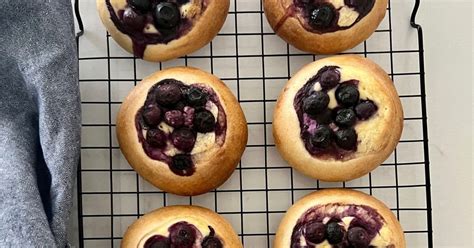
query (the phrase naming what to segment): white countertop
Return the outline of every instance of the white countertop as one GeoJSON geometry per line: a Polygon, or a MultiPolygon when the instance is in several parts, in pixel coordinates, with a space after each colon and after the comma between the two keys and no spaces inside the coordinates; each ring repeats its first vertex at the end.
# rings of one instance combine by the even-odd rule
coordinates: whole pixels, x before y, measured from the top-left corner
{"type": "Polygon", "coordinates": [[[472,38],[473,24],[472,16],[473,10],[473,0],[424,0],[422,4],[419,15],[418,22],[423,25],[425,35],[426,65],[426,83],[428,107],[430,148],[434,241],[435,247],[473,247],[473,214],[472,210],[473,200],[472,168],[473,140],[473,103],[472,99],[473,69],[473,42],[472,38]]]}
{"type": "MultiPolygon", "coordinates": [[[[431,171],[434,243],[434,247],[456,248],[461,247],[473,247],[472,232],[473,220],[472,205],[474,205],[472,187],[473,122],[472,115],[473,111],[472,90],[473,79],[472,50],[473,13],[472,0],[422,0],[417,22],[423,26],[425,42],[426,76],[426,88],[428,111],[431,171]]],[[[86,27],[91,35],[82,42],[98,50],[91,49],[91,53],[101,54],[106,50],[102,35],[93,35],[105,33],[94,14],[94,18],[86,19],[86,27]]],[[[116,102],[121,100],[133,84],[118,90],[116,102]]],[[[392,6],[404,4],[413,6],[413,0],[392,0],[392,6]]],[[[95,8],[95,0],[87,0],[79,2],[84,6],[91,9],[95,8]]],[[[102,120],[96,116],[85,115],[85,121],[91,121],[95,123],[102,120]]],[[[115,42],[111,42],[112,49],[120,56],[128,56],[115,46],[115,42]]],[[[125,75],[131,71],[118,70],[119,76],[125,75]]],[[[93,97],[101,92],[90,91],[89,97],[93,97]]],[[[236,0],[240,3],[251,3],[251,0],[236,0]]],[[[243,23],[244,27],[251,27],[256,25],[250,23],[243,23]]],[[[77,236],[77,226],[70,231],[77,236]]],[[[277,47],[279,39],[271,42],[277,47]]],[[[106,110],[97,107],[95,111],[106,110]]],[[[369,44],[376,47],[377,43],[369,44]]],[[[129,185],[124,183],[121,187],[129,185]]],[[[406,38],[412,40],[412,36],[406,38]]],[[[76,212],[72,216],[77,216],[76,212]]]]}

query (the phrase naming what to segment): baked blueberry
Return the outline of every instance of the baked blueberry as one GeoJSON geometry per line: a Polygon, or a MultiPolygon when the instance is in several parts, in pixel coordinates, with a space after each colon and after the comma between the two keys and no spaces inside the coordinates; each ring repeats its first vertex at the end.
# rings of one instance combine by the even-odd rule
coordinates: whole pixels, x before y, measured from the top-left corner
{"type": "Polygon", "coordinates": [[[145,26],[145,22],[146,20],[145,16],[138,14],[134,9],[130,8],[126,8],[123,13],[122,20],[125,26],[137,30],[142,30],[145,26]]]}
{"type": "Polygon", "coordinates": [[[158,129],[151,129],[149,130],[148,130],[146,135],[146,139],[149,144],[154,147],[161,148],[166,146],[166,135],[162,130],[158,129]]]}
{"type": "Polygon", "coordinates": [[[356,147],[357,139],[357,135],[356,131],[352,128],[347,128],[349,129],[339,129],[339,130],[335,132],[335,140],[337,145],[341,148],[347,150],[351,150],[355,148],[356,147]]]}
{"type": "Polygon", "coordinates": [[[201,247],[204,248],[221,248],[223,247],[222,243],[218,238],[210,236],[208,236],[204,238],[201,244],[201,247]]]}
{"type": "Polygon", "coordinates": [[[303,100],[303,111],[306,113],[310,115],[316,115],[326,109],[328,105],[330,100],[328,94],[324,92],[320,91],[315,91],[317,92],[314,92],[303,100]]]}
{"type": "Polygon", "coordinates": [[[322,125],[317,128],[314,134],[310,137],[310,141],[313,146],[319,148],[324,149],[330,146],[331,143],[333,139],[333,132],[328,126],[322,125]]]}
{"type": "Polygon", "coordinates": [[[185,121],[184,116],[182,112],[178,110],[170,110],[172,111],[168,111],[165,113],[165,117],[164,119],[167,124],[175,128],[183,126],[185,121]]]}
{"type": "Polygon", "coordinates": [[[326,227],[323,223],[314,221],[305,225],[304,235],[305,239],[314,244],[318,244],[323,242],[326,238],[326,227]]]}
{"type": "Polygon", "coordinates": [[[334,69],[328,69],[322,73],[320,77],[320,83],[322,88],[326,90],[329,90],[337,86],[340,81],[340,73],[338,70],[334,69]]]}
{"type": "Polygon", "coordinates": [[[336,111],[336,115],[334,119],[334,122],[340,127],[350,127],[354,125],[356,123],[357,119],[355,112],[352,109],[348,108],[344,108],[336,111]]]}
{"type": "Polygon", "coordinates": [[[367,4],[367,0],[346,0],[344,1],[346,5],[353,7],[357,7],[367,4]]]}
{"type": "Polygon", "coordinates": [[[171,140],[174,146],[178,149],[184,152],[188,152],[192,151],[193,148],[196,140],[196,135],[188,128],[182,128],[178,129],[174,129],[171,135],[171,140]]]}
{"type": "Polygon", "coordinates": [[[145,121],[147,125],[152,126],[156,126],[161,122],[162,118],[162,112],[160,108],[156,105],[152,104],[153,105],[149,105],[144,108],[142,116],[143,116],[143,120],[145,121]]]}
{"type": "Polygon", "coordinates": [[[314,27],[315,28],[324,28],[330,26],[332,23],[335,15],[333,6],[331,5],[327,4],[318,7],[312,10],[310,14],[310,22],[309,20],[310,25],[314,27]]]}
{"type": "Polygon", "coordinates": [[[356,85],[352,84],[342,84],[337,88],[336,93],[336,99],[338,103],[346,107],[353,106],[358,103],[359,99],[359,92],[356,85]]]}
{"type": "Polygon", "coordinates": [[[186,107],[183,109],[184,121],[184,125],[190,127],[192,126],[194,117],[195,109],[190,107],[186,107]]]}
{"type": "Polygon", "coordinates": [[[154,235],[147,240],[144,246],[144,248],[170,248],[170,243],[169,239],[163,236],[159,235],[154,235]]]}
{"type": "Polygon", "coordinates": [[[357,116],[360,120],[366,120],[370,118],[377,110],[377,107],[372,101],[368,100],[360,103],[355,107],[355,111],[357,116]]]}
{"type": "Polygon", "coordinates": [[[330,244],[337,244],[343,241],[345,235],[345,231],[343,227],[342,226],[337,223],[339,222],[331,221],[333,222],[329,222],[326,227],[326,235],[327,239],[330,244]]]}
{"type": "Polygon", "coordinates": [[[191,176],[194,172],[195,168],[190,155],[184,154],[177,154],[179,155],[175,155],[172,159],[172,162],[170,166],[170,169],[176,174],[182,176],[191,176]]]}
{"type": "Polygon", "coordinates": [[[182,98],[182,93],[179,85],[171,82],[169,83],[163,84],[157,87],[156,92],[156,101],[160,104],[164,106],[171,106],[179,102],[182,98]]]}
{"type": "Polygon", "coordinates": [[[204,133],[210,132],[214,130],[216,123],[215,117],[213,115],[210,111],[206,110],[201,110],[197,112],[196,111],[193,121],[194,128],[197,132],[204,133]]]}
{"type": "Polygon", "coordinates": [[[151,4],[150,0],[129,0],[129,3],[135,8],[142,11],[146,11],[150,9],[151,8],[151,4]]]}
{"type": "Polygon", "coordinates": [[[318,124],[328,125],[333,122],[332,117],[332,111],[330,109],[326,108],[326,109],[322,111],[318,114],[315,116],[315,120],[316,120],[318,124]]]}
{"type": "Polygon", "coordinates": [[[181,222],[180,222],[173,225],[169,228],[170,234],[170,240],[173,247],[186,248],[192,248],[196,238],[196,233],[193,227],[189,224],[181,222]]]}
{"type": "Polygon", "coordinates": [[[359,227],[353,227],[348,230],[348,240],[352,247],[357,248],[365,248],[369,247],[370,242],[367,231],[363,228],[359,227]]]}
{"type": "Polygon", "coordinates": [[[181,17],[180,11],[178,7],[175,3],[165,2],[161,2],[155,7],[154,12],[154,18],[156,26],[160,28],[166,29],[170,29],[175,27],[179,24],[181,17]]]}
{"type": "Polygon", "coordinates": [[[183,111],[187,104],[184,100],[182,100],[178,102],[174,105],[174,109],[176,110],[180,110],[183,111]]]}
{"type": "Polygon", "coordinates": [[[189,105],[192,106],[196,107],[197,106],[203,106],[207,101],[207,94],[202,91],[201,89],[194,87],[190,87],[186,92],[186,99],[189,105]]]}

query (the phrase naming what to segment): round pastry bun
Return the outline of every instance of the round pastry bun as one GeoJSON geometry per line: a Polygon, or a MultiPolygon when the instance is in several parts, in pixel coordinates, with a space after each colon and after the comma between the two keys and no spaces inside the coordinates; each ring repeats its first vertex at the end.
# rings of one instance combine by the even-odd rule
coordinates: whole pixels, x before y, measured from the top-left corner
{"type": "Polygon", "coordinates": [[[342,55],[325,58],[306,65],[291,78],[282,91],[278,99],[275,109],[273,123],[273,134],[276,146],[283,158],[298,171],[308,176],[325,181],[342,181],[351,180],[362,176],[373,170],[388,158],[395,148],[401,136],[403,125],[403,112],[400,100],[393,83],[387,74],[383,69],[370,60],[356,55],[342,55]],[[378,106],[378,110],[370,119],[360,122],[355,126],[358,136],[357,150],[344,159],[328,158],[321,159],[312,155],[308,152],[300,135],[299,121],[293,104],[296,93],[324,66],[339,66],[341,73],[341,82],[351,79],[355,79],[360,81],[358,86],[360,94],[372,100],[378,106]]]}
{"type": "MultiPolygon", "coordinates": [[[[187,34],[180,37],[165,44],[151,44],[147,45],[143,56],[144,60],[156,62],[169,60],[189,54],[198,50],[210,42],[217,34],[222,27],[228,14],[230,0],[210,0],[205,10],[202,14],[196,21],[187,34]]],[[[97,6],[100,18],[113,39],[123,48],[128,52],[133,54],[133,43],[131,38],[126,34],[119,31],[111,19],[105,0],[97,0],[97,6]]],[[[127,0],[110,0],[111,4],[117,12],[117,8],[122,8],[126,6],[127,0]]],[[[193,2],[196,0],[190,0],[193,2]]]]}
{"type": "Polygon", "coordinates": [[[117,135],[121,150],[128,162],[142,177],[155,186],[169,193],[188,196],[201,194],[216,188],[225,182],[231,175],[235,169],[242,155],[246,145],[248,136],[247,124],[242,110],[237,100],[228,87],[219,79],[213,75],[195,68],[187,67],[174,67],[157,72],[143,79],[129,94],[121,106],[117,119],[117,135]],[[161,161],[150,158],[145,152],[138,138],[135,118],[138,111],[143,106],[150,88],[163,79],[175,79],[189,85],[196,83],[204,84],[212,88],[219,98],[227,119],[227,126],[225,139],[222,145],[215,144],[203,152],[192,155],[196,170],[191,176],[179,176],[172,172],[167,164],[161,161]]]}
{"type": "Polygon", "coordinates": [[[303,51],[315,54],[335,54],[353,48],[368,38],[377,28],[385,16],[388,0],[376,0],[374,5],[371,11],[357,23],[348,29],[325,33],[313,33],[304,28],[297,16],[290,16],[281,24],[282,18],[286,18],[287,12],[292,5],[294,0],[264,0],[264,8],[267,19],[270,25],[279,36],[288,43],[303,51]],[[281,25],[278,30],[274,29],[281,25]]]}
{"type": "Polygon", "coordinates": [[[233,229],[229,222],[218,214],[206,208],[195,206],[168,206],[156,210],[146,214],[129,226],[123,238],[121,245],[122,248],[133,248],[142,247],[148,238],[156,234],[167,235],[169,226],[170,226],[178,222],[185,221],[193,225],[201,232],[203,236],[207,236],[210,231],[208,226],[211,226],[215,231],[215,235],[218,236],[223,243],[223,247],[230,248],[242,248],[242,245],[236,233],[233,229]]]}
{"type": "Polygon", "coordinates": [[[406,246],[404,234],[401,226],[397,219],[390,209],[383,203],[374,197],[358,191],[346,189],[324,189],[307,195],[299,200],[288,210],[280,223],[275,237],[274,248],[285,248],[290,247],[291,238],[293,230],[299,218],[309,209],[317,205],[336,204],[342,204],[363,205],[368,206],[376,210],[380,216],[384,219],[386,225],[390,231],[390,243],[394,245],[394,248],[405,248],[406,246]]]}

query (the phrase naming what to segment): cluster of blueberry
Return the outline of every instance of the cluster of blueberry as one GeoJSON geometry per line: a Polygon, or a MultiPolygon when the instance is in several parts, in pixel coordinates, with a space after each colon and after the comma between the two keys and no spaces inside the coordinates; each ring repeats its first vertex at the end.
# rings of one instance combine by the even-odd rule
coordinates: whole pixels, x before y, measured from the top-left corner
{"type": "Polygon", "coordinates": [[[177,38],[184,33],[188,31],[191,27],[189,20],[182,18],[180,10],[181,6],[188,3],[191,0],[127,0],[127,6],[123,9],[119,10],[117,15],[109,0],[105,0],[111,19],[119,31],[130,36],[133,42],[134,54],[142,58],[147,44],[151,44],[166,43],[177,38]],[[147,24],[153,24],[155,28],[160,32],[157,33],[143,31],[147,24]]]}
{"type": "Polygon", "coordinates": [[[308,210],[298,221],[293,230],[292,235],[291,248],[302,248],[300,240],[303,237],[308,245],[304,247],[313,247],[326,241],[334,247],[339,248],[369,248],[372,240],[379,232],[383,225],[383,220],[376,210],[367,206],[357,205],[320,205],[308,210]],[[344,223],[342,219],[349,216],[352,218],[346,229],[347,223],[344,223]],[[333,209],[333,211],[327,211],[327,209],[333,209]]]}
{"type": "MultiPolygon", "coordinates": [[[[326,1],[320,0],[295,0],[295,5],[305,10],[305,12],[308,19],[308,22],[313,29],[320,31],[335,31],[343,27],[339,27],[337,23],[339,16],[338,10],[334,6],[334,5],[326,1]]],[[[352,8],[360,14],[356,22],[367,14],[372,8],[374,6],[375,0],[345,0],[344,4],[352,8]]]]}
{"type": "Polygon", "coordinates": [[[358,121],[363,121],[368,119],[377,111],[377,107],[370,99],[362,100],[359,93],[357,80],[351,80],[340,83],[341,77],[337,67],[332,66],[328,66],[321,69],[314,78],[310,79],[306,84],[296,95],[294,103],[300,122],[302,138],[308,151],[314,155],[326,154],[338,148],[349,151],[357,149],[357,134],[354,127],[358,121]],[[328,108],[330,100],[328,92],[336,87],[335,96],[338,106],[332,109],[328,108]],[[322,89],[318,91],[314,90],[314,85],[319,82],[322,89]]]}
{"type": "Polygon", "coordinates": [[[371,241],[367,232],[364,228],[360,227],[353,227],[349,229],[346,234],[345,229],[336,221],[329,221],[326,225],[321,222],[314,222],[308,223],[305,227],[304,236],[306,240],[314,244],[319,244],[327,240],[329,244],[335,245],[335,247],[368,248],[371,241]]]}
{"type": "MultiPolygon", "coordinates": [[[[171,248],[169,247],[178,248],[192,248],[196,242],[200,235],[198,235],[199,230],[193,225],[183,221],[176,223],[169,227],[169,238],[161,235],[155,235],[149,238],[145,243],[144,248],[171,248]]],[[[208,236],[204,237],[201,242],[201,248],[222,248],[223,246],[221,240],[216,236],[213,228],[209,225],[210,232],[208,236]]]]}
{"type": "MultiPolygon", "coordinates": [[[[223,130],[223,126],[210,111],[206,109],[206,103],[210,101],[217,106],[218,109],[222,109],[220,103],[212,89],[203,85],[195,84],[190,86],[186,85],[179,81],[172,79],[166,79],[159,82],[150,89],[144,105],[137,115],[138,134],[141,135],[141,130],[146,130],[146,137],[142,137],[141,140],[144,150],[151,158],[167,162],[173,172],[179,175],[190,176],[194,171],[194,167],[190,153],[194,148],[196,141],[197,133],[203,133],[216,132],[216,136],[222,134],[223,130]],[[166,147],[171,144],[181,152],[170,159],[163,153],[166,147]],[[159,126],[163,122],[172,127],[173,131],[169,134],[165,133],[159,126]]],[[[224,111],[219,111],[222,117],[224,111]]]]}
{"type": "Polygon", "coordinates": [[[181,16],[179,6],[190,1],[186,0],[177,1],[177,3],[172,2],[160,1],[138,0],[128,0],[130,7],[129,7],[124,10],[122,20],[125,25],[138,29],[143,29],[146,22],[146,14],[151,12],[153,17],[154,23],[157,28],[161,30],[168,30],[178,26],[181,19],[181,16]]]}

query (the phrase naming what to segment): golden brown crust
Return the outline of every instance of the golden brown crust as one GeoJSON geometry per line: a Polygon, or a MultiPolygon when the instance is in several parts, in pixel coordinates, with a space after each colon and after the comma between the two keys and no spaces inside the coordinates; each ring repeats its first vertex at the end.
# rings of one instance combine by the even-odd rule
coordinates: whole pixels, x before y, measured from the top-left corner
{"type": "Polygon", "coordinates": [[[154,235],[157,228],[161,226],[165,230],[171,225],[180,221],[185,221],[196,226],[205,237],[209,232],[208,226],[211,226],[215,230],[216,234],[223,242],[224,247],[229,248],[242,248],[242,245],[237,235],[228,221],[216,213],[208,209],[196,206],[169,206],[151,212],[140,218],[128,227],[121,244],[121,248],[136,248],[142,246],[144,242],[149,237],[154,235]]]}
{"type": "Polygon", "coordinates": [[[388,0],[377,0],[372,10],[363,18],[351,28],[334,32],[321,34],[313,33],[304,28],[296,17],[289,17],[276,31],[275,28],[286,14],[287,8],[291,5],[293,0],[264,0],[264,7],[267,18],[270,25],[280,37],[290,44],[303,51],[318,54],[333,54],[350,49],[367,39],[376,29],[385,16],[388,0]]]}
{"type": "Polygon", "coordinates": [[[390,243],[396,246],[394,248],[406,248],[405,240],[402,228],[396,217],[385,204],[373,197],[364,193],[358,191],[345,189],[325,189],[307,195],[295,203],[287,212],[280,223],[279,227],[276,234],[274,248],[285,248],[290,247],[291,237],[294,226],[298,220],[308,209],[318,205],[323,205],[333,203],[361,205],[366,205],[376,210],[383,218],[387,226],[391,232],[390,243]]]}
{"type": "Polygon", "coordinates": [[[127,97],[122,105],[117,118],[117,135],[121,150],[130,164],[143,178],[164,191],[180,195],[198,195],[209,191],[219,186],[229,178],[239,161],[247,143],[247,126],[244,114],[236,98],[223,82],[213,75],[195,68],[187,67],[176,67],[154,73],[142,80],[127,97]],[[185,177],[174,174],[165,163],[148,157],[138,139],[135,123],[135,115],[143,105],[150,88],[158,82],[168,78],[173,78],[186,84],[201,83],[211,86],[219,97],[227,119],[226,137],[222,146],[215,145],[207,151],[194,155],[196,170],[192,176],[185,177]]]}
{"type": "Polygon", "coordinates": [[[325,58],[307,65],[293,76],[282,91],[275,107],[273,126],[273,133],[276,146],[284,159],[297,170],[311,177],[326,181],[345,181],[360,177],[373,170],[389,157],[395,148],[401,136],[403,125],[403,112],[400,100],[393,84],[388,75],[376,64],[368,59],[353,55],[344,55],[325,58]],[[378,112],[370,119],[355,125],[359,140],[358,149],[347,160],[325,159],[320,159],[311,155],[306,149],[300,135],[299,121],[293,104],[295,95],[300,88],[323,67],[329,65],[338,65],[342,71],[342,78],[359,80],[359,90],[361,94],[375,102],[378,106],[378,112]]]}
{"type": "MultiPolygon", "coordinates": [[[[217,34],[223,25],[227,16],[230,3],[230,0],[210,0],[206,9],[195,23],[191,30],[185,35],[166,44],[147,45],[143,59],[149,61],[167,61],[193,52],[201,48],[210,42],[217,34]]],[[[133,54],[133,44],[131,38],[118,30],[110,18],[110,14],[106,5],[105,0],[97,0],[97,6],[100,18],[108,31],[115,41],[124,49],[133,54]]],[[[126,0],[111,0],[111,4],[116,8],[118,7],[123,8],[126,4],[126,0]]]]}

